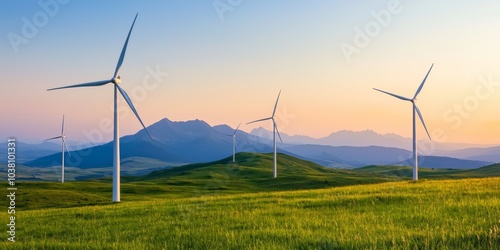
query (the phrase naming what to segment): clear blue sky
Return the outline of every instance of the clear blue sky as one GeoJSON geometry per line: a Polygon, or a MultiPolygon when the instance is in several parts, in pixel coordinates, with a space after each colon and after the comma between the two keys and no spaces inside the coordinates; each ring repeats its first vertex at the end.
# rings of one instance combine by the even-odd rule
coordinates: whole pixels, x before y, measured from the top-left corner
{"type": "MultiPolygon", "coordinates": [[[[47,88],[110,78],[134,15],[139,12],[122,70],[122,87],[129,92],[144,122],[149,125],[165,117],[174,120],[202,119],[212,125],[225,124],[232,126],[270,115],[278,90],[283,91],[278,110],[281,132],[322,137],[339,130],[373,130],[380,133],[395,133],[411,137],[411,105],[374,91],[373,86],[411,98],[432,62],[436,64],[419,98],[418,103],[431,133],[442,131],[446,136],[437,139],[444,142],[498,143],[500,122],[500,87],[493,85],[500,80],[500,14],[500,1],[297,1],[241,1],[240,5],[232,6],[226,1],[60,1],[45,1],[0,1],[0,55],[0,77],[3,90],[0,94],[2,119],[0,130],[1,138],[15,136],[26,141],[35,142],[58,134],[62,114],[67,116],[67,135],[72,140],[85,140],[85,133],[100,128],[100,124],[112,118],[112,87],[61,90],[56,92],[46,92],[47,88]],[[213,2],[232,10],[222,13],[223,21],[213,2]],[[482,87],[480,78],[492,78],[488,87],[482,87]],[[369,38],[360,45],[358,29],[369,38]],[[345,54],[347,44],[358,51],[349,55],[345,54]],[[26,39],[16,45],[12,39],[16,36],[26,39]],[[39,3],[49,3],[49,10],[39,3]],[[154,70],[165,73],[151,75],[154,70]]],[[[141,127],[126,107],[122,106],[121,135],[136,133],[141,127]]],[[[112,134],[105,130],[103,140],[111,140],[112,134]]],[[[424,130],[419,126],[419,138],[424,138],[424,130]]],[[[243,130],[249,131],[256,126],[244,126],[243,130]]]]}

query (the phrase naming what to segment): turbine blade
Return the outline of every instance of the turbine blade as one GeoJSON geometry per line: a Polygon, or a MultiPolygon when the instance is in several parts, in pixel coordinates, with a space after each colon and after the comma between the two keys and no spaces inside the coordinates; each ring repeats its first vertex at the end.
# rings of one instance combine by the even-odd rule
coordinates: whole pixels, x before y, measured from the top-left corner
{"type": "Polygon", "coordinates": [[[64,137],[62,137],[62,141],[65,148],[69,156],[71,157],[71,155],[67,145],[65,141],[64,137]]]}
{"type": "Polygon", "coordinates": [[[62,124],[62,128],[61,135],[64,135],[64,116],[63,114],[62,124]]]}
{"type": "Polygon", "coordinates": [[[276,101],[272,115],[273,118],[275,116],[276,108],[277,110],[278,101],[280,96],[281,90],[280,90],[276,101]]]}
{"type": "Polygon", "coordinates": [[[240,123],[235,130],[232,136],[234,136],[238,130],[239,126],[240,128],[241,123],[240,123]]]}
{"type": "Polygon", "coordinates": [[[111,82],[111,80],[101,80],[103,81],[98,81],[85,83],[72,85],[62,87],[47,89],[47,91],[57,90],[60,89],[71,88],[82,87],[86,87],[101,86],[107,84],[111,82]]]}
{"type": "Polygon", "coordinates": [[[414,106],[421,121],[428,136],[430,140],[432,140],[426,126],[422,115],[418,107],[416,105],[414,106]]]}
{"type": "Polygon", "coordinates": [[[57,137],[50,138],[48,139],[43,140],[45,141],[54,140],[55,139],[59,139],[63,137],[61,136],[57,136],[57,137]]]}
{"type": "Polygon", "coordinates": [[[390,95],[399,99],[407,101],[411,101],[411,99],[401,96],[387,92],[376,88],[373,88],[374,90],[390,95]]]}
{"type": "Polygon", "coordinates": [[[125,55],[129,40],[131,33],[138,15],[138,12],[135,17],[132,25],[130,29],[125,42],[118,61],[113,78],[117,77],[120,69],[122,65],[125,55]]]}
{"type": "Polygon", "coordinates": [[[279,132],[278,128],[275,121],[274,120],[273,118],[273,125],[274,125],[279,138],[282,143],[283,143],[282,139],[279,132]]]}
{"type": "Polygon", "coordinates": [[[265,118],[261,119],[246,123],[247,124],[249,124],[262,121],[269,120],[273,118],[271,117],[267,118],[265,118]]]}
{"type": "Polygon", "coordinates": [[[434,63],[433,63],[430,68],[423,80],[416,92],[413,98],[414,100],[417,97],[424,85],[427,78],[433,67],[434,63]]]}
{"type": "Polygon", "coordinates": [[[118,88],[118,89],[125,100],[128,104],[131,109],[134,113],[141,124],[148,135],[151,139],[152,140],[153,140],[152,136],[151,136],[141,119],[132,102],[127,93],[117,84],[114,85],[118,88]]]}

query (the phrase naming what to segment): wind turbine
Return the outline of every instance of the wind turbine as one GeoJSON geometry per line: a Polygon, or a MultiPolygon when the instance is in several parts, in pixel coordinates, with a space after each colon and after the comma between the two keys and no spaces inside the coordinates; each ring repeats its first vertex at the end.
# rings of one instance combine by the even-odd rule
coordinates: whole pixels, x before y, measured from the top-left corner
{"type": "Polygon", "coordinates": [[[127,47],[131,33],[138,15],[137,13],[130,29],[123,47],[115,70],[112,78],[108,80],[104,80],[84,83],[62,87],[56,88],[48,89],[48,91],[68,88],[87,87],[100,86],[112,83],[114,87],[114,141],[113,164],[113,191],[112,198],[113,202],[120,202],[120,148],[119,125],[118,112],[117,97],[119,92],[125,100],[141,124],[148,135],[152,140],[152,138],[141,119],[130,98],[128,95],[119,85],[121,83],[121,79],[119,75],[118,75],[124,59],[127,47]]]}
{"type": "Polygon", "coordinates": [[[413,180],[418,180],[418,159],[416,131],[416,113],[417,113],[427,134],[430,140],[431,139],[432,140],[428,131],[421,113],[415,102],[416,102],[418,94],[419,94],[422,89],[429,74],[432,69],[434,64],[432,64],[429,70],[423,80],[412,99],[401,96],[394,94],[378,89],[374,88],[374,90],[387,94],[402,100],[411,102],[413,107],[413,156],[414,160],[413,175],[413,180]]]}
{"type": "Polygon", "coordinates": [[[233,162],[237,162],[235,161],[236,145],[236,136],[235,136],[237,131],[238,131],[239,126],[240,128],[241,122],[234,131],[232,135],[226,134],[225,135],[227,136],[231,136],[233,141],[233,162]]]}
{"type": "MultiPolygon", "coordinates": [[[[61,135],[51,138],[45,140],[43,141],[47,141],[57,139],[61,139],[62,143],[61,142],[62,152],[62,159],[61,163],[62,171],[61,169],[62,174],[61,178],[61,182],[64,183],[64,178],[65,180],[64,173],[64,164],[65,148],[68,153],[69,156],[71,156],[66,143],[65,140],[64,125],[64,116],[63,114],[61,135]]],[[[34,177],[34,172],[33,175],[34,177]]]]}
{"type": "Polygon", "coordinates": [[[279,133],[276,123],[275,118],[274,120],[276,110],[278,103],[281,91],[280,89],[274,108],[273,112],[271,117],[261,119],[257,120],[247,123],[248,124],[268,120],[272,120],[273,124],[273,134],[274,154],[274,173],[273,177],[276,178],[277,176],[277,163],[276,144],[276,135],[277,133],[279,137],[281,142],[283,142],[279,133]]]}

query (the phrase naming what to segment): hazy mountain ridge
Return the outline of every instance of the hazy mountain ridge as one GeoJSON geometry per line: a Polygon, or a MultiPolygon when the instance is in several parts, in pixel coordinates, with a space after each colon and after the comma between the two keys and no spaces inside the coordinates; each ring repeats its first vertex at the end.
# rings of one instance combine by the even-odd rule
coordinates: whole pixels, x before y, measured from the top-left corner
{"type": "MultiPolygon", "coordinates": [[[[412,139],[395,134],[380,134],[372,130],[355,131],[345,130],[334,132],[325,137],[319,138],[314,138],[303,135],[291,135],[281,132],[280,134],[284,142],[292,144],[309,144],[333,146],[351,146],[358,147],[377,146],[410,150],[412,150],[412,139]]],[[[451,157],[463,157],[462,154],[471,150],[471,155],[479,155],[484,150],[496,149],[496,153],[500,153],[500,146],[494,145],[484,145],[461,143],[442,143],[434,142],[427,140],[418,141],[421,143],[432,144],[435,148],[433,152],[436,155],[451,154],[453,155],[445,155],[451,157]]],[[[251,130],[250,134],[266,138],[272,138],[272,132],[262,127],[251,130]]]]}
{"type": "MultiPolygon", "coordinates": [[[[230,156],[232,151],[232,134],[235,130],[227,125],[211,126],[202,120],[174,121],[165,118],[147,127],[154,140],[151,140],[145,131],[141,130],[135,134],[121,137],[121,155],[122,159],[130,157],[143,157],[176,164],[209,162],[230,156]]],[[[369,130],[357,132],[343,131],[333,133],[329,136],[321,139],[316,139],[305,136],[288,136],[285,132],[281,134],[285,143],[278,143],[278,152],[288,154],[326,166],[347,168],[378,164],[400,164],[412,156],[410,151],[396,147],[374,146],[340,146],[309,144],[292,144],[293,141],[300,140],[304,142],[308,140],[319,141],[325,143],[330,140],[340,140],[335,144],[340,144],[344,141],[351,141],[351,144],[359,145],[366,144],[391,144],[408,139],[395,135],[381,135],[369,130]]],[[[70,167],[88,168],[107,167],[112,165],[113,144],[110,142],[105,144],[81,150],[71,151],[71,157],[66,154],[66,165],[70,167]]],[[[464,159],[460,162],[456,159],[440,158],[429,158],[429,162],[440,162],[448,168],[453,161],[462,168],[473,168],[483,166],[497,161],[483,160],[481,156],[495,158],[495,153],[500,147],[476,148],[470,150],[466,149],[455,151],[434,151],[458,156],[463,155],[473,159],[467,162],[463,157],[453,157],[464,159]]],[[[271,132],[259,127],[250,134],[240,130],[236,134],[238,152],[272,152],[272,140],[264,138],[271,132]]],[[[56,153],[28,161],[27,166],[46,167],[60,164],[61,153],[56,153]]]]}
{"type": "MultiPolygon", "coordinates": [[[[16,141],[16,160],[18,163],[22,163],[41,157],[58,152],[60,152],[61,148],[60,143],[59,145],[51,142],[44,142],[37,144],[32,144],[24,143],[20,141],[16,141]]],[[[7,152],[7,143],[2,143],[0,146],[0,152],[7,152]]],[[[8,154],[4,153],[0,155],[0,161],[6,162],[8,154]]]]}

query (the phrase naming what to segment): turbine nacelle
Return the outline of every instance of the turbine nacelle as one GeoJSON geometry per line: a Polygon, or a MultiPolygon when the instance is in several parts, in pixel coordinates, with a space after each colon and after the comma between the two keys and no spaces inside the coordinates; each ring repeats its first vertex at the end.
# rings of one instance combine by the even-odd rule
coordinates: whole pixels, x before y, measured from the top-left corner
{"type": "Polygon", "coordinates": [[[114,78],[111,80],[112,83],[117,84],[121,84],[121,80],[120,76],[118,76],[114,78]]]}

